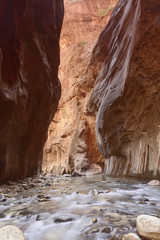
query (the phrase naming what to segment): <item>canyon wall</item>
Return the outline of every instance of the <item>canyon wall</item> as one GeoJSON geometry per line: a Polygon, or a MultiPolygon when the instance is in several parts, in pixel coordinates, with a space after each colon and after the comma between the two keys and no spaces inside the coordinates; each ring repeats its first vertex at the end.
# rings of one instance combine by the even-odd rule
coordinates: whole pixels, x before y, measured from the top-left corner
{"type": "Polygon", "coordinates": [[[103,168],[104,162],[103,158],[98,149],[95,136],[95,114],[86,114],[86,106],[93,89],[97,73],[97,66],[93,65],[89,67],[93,49],[98,38],[99,34],[108,21],[112,11],[117,1],[105,0],[83,0],[77,1],[65,0],[65,14],[60,43],[61,43],[61,64],[59,73],[59,77],[62,85],[62,95],[57,112],[49,128],[48,137],[44,150],[44,155],[42,169],[44,173],[52,173],[57,174],[70,173],[74,170],[88,174],[101,172],[103,168]]]}
{"type": "Polygon", "coordinates": [[[145,1],[141,0],[120,0],[116,7],[108,24],[102,32],[94,49],[91,64],[95,64],[99,65],[99,69],[94,90],[89,101],[87,108],[88,113],[97,115],[96,120],[96,136],[99,149],[105,159],[105,171],[107,175],[114,175],[154,177],[160,178],[160,53],[159,49],[160,37],[160,0],[149,0],[145,1]]]}
{"type": "Polygon", "coordinates": [[[0,90],[0,111],[1,115],[0,122],[0,181],[16,179],[23,177],[30,176],[36,173],[41,166],[43,147],[46,140],[48,127],[56,111],[60,96],[61,88],[58,78],[59,54],[59,40],[63,17],[63,0],[47,0],[43,1],[35,0],[27,0],[11,1],[1,0],[0,3],[0,90]]]}

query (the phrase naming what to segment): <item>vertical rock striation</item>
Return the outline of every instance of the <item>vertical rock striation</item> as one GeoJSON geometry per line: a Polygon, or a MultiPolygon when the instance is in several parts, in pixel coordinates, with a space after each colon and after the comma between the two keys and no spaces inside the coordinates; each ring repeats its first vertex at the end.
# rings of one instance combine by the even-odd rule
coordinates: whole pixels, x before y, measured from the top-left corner
{"type": "Polygon", "coordinates": [[[105,158],[106,174],[110,175],[141,176],[150,177],[155,176],[160,177],[160,82],[160,10],[160,0],[149,0],[145,1],[141,0],[120,0],[116,7],[108,24],[102,32],[96,45],[93,52],[92,62],[99,64],[99,74],[97,78],[95,87],[89,102],[87,109],[89,113],[93,112],[97,113],[96,124],[96,137],[100,151],[105,158]]]}
{"type": "Polygon", "coordinates": [[[39,0],[27,0],[11,1],[1,0],[0,3],[0,83],[0,111],[1,115],[0,122],[0,181],[11,179],[17,179],[22,177],[29,176],[36,173],[41,164],[42,154],[43,147],[47,136],[47,130],[50,122],[55,114],[60,96],[61,88],[58,78],[59,54],[59,40],[63,17],[63,0],[47,0],[43,1],[39,0]]]}

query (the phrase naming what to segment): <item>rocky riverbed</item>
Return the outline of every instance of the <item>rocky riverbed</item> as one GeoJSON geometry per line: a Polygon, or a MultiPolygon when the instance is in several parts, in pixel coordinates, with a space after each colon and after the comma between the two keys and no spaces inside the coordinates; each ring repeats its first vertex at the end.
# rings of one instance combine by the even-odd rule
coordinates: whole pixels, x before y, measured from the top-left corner
{"type": "Polygon", "coordinates": [[[136,219],[138,215],[143,214],[160,217],[160,195],[159,186],[152,186],[148,185],[148,180],[128,178],[111,178],[103,175],[99,175],[84,177],[71,177],[70,175],[58,176],[48,176],[29,178],[16,182],[8,182],[0,187],[0,227],[11,224],[20,228],[24,234],[27,240],[81,240],[121,239],[124,234],[136,232],[136,219]]]}

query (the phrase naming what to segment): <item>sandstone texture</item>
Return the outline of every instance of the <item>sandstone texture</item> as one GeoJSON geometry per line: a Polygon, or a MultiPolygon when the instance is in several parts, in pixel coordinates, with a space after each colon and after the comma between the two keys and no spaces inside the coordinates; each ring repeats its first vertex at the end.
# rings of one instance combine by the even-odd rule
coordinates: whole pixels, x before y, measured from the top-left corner
{"type": "Polygon", "coordinates": [[[137,229],[140,235],[144,237],[152,239],[156,239],[159,240],[160,238],[160,220],[159,218],[147,215],[139,215],[137,218],[137,229]]]}
{"type": "Polygon", "coordinates": [[[149,0],[145,1],[141,0],[120,0],[115,8],[108,24],[102,32],[94,49],[91,64],[97,64],[99,68],[95,87],[88,104],[87,109],[87,113],[96,113],[96,136],[99,149],[105,159],[105,171],[107,175],[115,175],[155,177],[160,178],[160,113],[159,109],[160,103],[160,53],[159,49],[160,37],[160,0],[149,0]]]}
{"type": "Polygon", "coordinates": [[[93,64],[91,67],[89,67],[93,49],[95,45],[101,29],[105,26],[117,1],[86,0],[76,1],[64,1],[65,7],[65,14],[60,43],[61,47],[61,64],[59,73],[59,77],[62,85],[62,94],[57,113],[49,127],[48,136],[44,151],[43,166],[42,164],[43,173],[55,173],[57,174],[70,173],[74,170],[81,172],[85,172],[86,175],[91,174],[98,173],[102,171],[104,160],[98,149],[95,136],[95,115],[86,113],[86,107],[95,83],[95,77],[97,73],[97,66],[93,64]]]}
{"type": "Polygon", "coordinates": [[[0,240],[25,240],[25,238],[23,234],[20,229],[15,226],[11,225],[6,225],[8,226],[5,226],[1,228],[0,229],[0,240]]]}
{"type": "Polygon", "coordinates": [[[35,0],[27,0],[11,1],[1,0],[0,3],[0,90],[0,111],[1,115],[0,122],[0,181],[19,178],[32,175],[40,168],[44,143],[46,140],[48,127],[56,111],[60,96],[61,88],[58,78],[59,54],[59,40],[63,16],[63,0],[47,0],[43,1],[35,0]]]}

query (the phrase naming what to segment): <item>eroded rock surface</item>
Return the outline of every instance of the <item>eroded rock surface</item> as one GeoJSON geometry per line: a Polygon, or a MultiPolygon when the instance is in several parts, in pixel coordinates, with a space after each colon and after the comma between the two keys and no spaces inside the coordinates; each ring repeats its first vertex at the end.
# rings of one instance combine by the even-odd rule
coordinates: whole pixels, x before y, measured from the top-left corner
{"type": "Polygon", "coordinates": [[[20,229],[13,225],[6,225],[8,226],[1,227],[0,230],[0,240],[25,240],[24,234],[22,233],[20,229]]]}
{"type": "Polygon", "coordinates": [[[160,178],[160,150],[159,146],[160,138],[160,113],[159,109],[160,103],[160,54],[159,50],[160,34],[160,0],[150,0],[146,1],[140,0],[120,0],[116,7],[108,24],[102,32],[94,49],[92,63],[99,65],[99,74],[98,74],[95,87],[87,108],[88,112],[97,114],[96,123],[96,136],[99,148],[105,159],[105,171],[107,175],[143,176],[152,177],[153,175],[160,178]]]}
{"type": "Polygon", "coordinates": [[[90,62],[92,51],[101,30],[106,24],[108,20],[116,1],[86,0],[76,1],[72,1],[64,1],[65,5],[65,13],[64,24],[61,36],[61,45],[62,49],[61,54],[61,63],[59,76],[62,84],[62,95],[57,113],[49,128],[48,137],[44,152],[43,167],[43,172],[48,173],[52,172],[58,174],[69,173],[76,169],[79,172],[86,172],[86,174],[91,174],[101,172],[103,164],[103,159],[97,147],[95,135],[95,116],[86,114],[86,105],[93,89],[95,80],[96,65],[89,70],[87,69],[90,62]]]}
{"type": "Polygon", "coordinates": [[[139,215],[136,222],[138,231],[141,236],[151,239],[155,239],[159,240],[160,238],[160,219],[156,217],[147,215],[139,215]]]}
{"type": "Polygon", "coordinates": [[[46,138],[48,126],[54,115],[57,107],[60,96],[60,84],[57,76],[59,63],[59,40],[63,16],[63,0],[48,0],[44,1],[32,0],[8,1],[2,0],[0,4],[0,68],[1,72],[0,77],[0,111],[1,115],[0,122],[0,181],[19,178],[31,175],[37,172],[42,158],[42,151],[46,138]]]}

